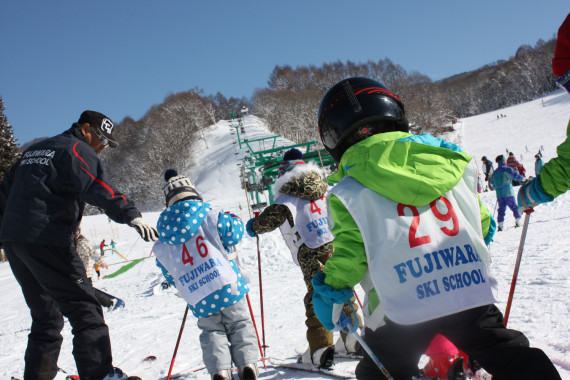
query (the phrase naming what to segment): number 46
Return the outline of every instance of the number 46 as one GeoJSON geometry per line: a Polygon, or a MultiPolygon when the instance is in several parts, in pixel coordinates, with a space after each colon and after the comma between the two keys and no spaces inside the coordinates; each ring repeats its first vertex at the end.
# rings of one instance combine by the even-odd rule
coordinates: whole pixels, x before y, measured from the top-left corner
{"type": "MultiPolygon", "coordinates": [[[[204,237],[200,235],[196,239],[196,247],[198,252],[200,256],[204,258],[207,256],[208,252],[207,246],[203,243],[204,237]]],[[[187,264],[194,265],[193,262],[193,258],[187,248],[185,244],[183,244],[182,253],[182,260],[183,264],[187,264]]]]}

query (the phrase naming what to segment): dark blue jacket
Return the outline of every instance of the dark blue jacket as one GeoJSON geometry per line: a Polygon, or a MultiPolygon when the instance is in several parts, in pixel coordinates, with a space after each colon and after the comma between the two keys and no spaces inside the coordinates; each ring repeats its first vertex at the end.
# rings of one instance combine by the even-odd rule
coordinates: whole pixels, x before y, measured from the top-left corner
{"type": "Polygon", "coordinates": [[[0,186],[0,241],[15,241],[51,245],[68,246],[72,244],[73,236],[80,224],[84,208],[86,202],[102,209],[113,220],[119,223],[128,223],[141,214],[133,204],[109,182],[98,156],[93,148],[89,146],[78,128],[73,127],[61,134],[34,144],[25,151],[19,160],[6,175],[0,186]]]}

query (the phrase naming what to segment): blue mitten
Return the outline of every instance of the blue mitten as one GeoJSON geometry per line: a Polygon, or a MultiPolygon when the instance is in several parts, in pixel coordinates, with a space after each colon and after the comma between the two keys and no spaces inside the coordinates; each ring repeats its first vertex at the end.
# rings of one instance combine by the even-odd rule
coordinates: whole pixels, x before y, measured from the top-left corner
{"type": "Polygon", "coordinates": [[[323,326],[328,330],[333,330],[337,331],[342,328],[339,324],[339,319],[344,303],[350,300],[353,295],[352,289],[348,288],[336,289],[325,283],[325,274],[321,272],[316,274],[312,280],[314,291],[313,298],[313,307],[315,314],[323,326]]]}
{"type": "Polygon", "coordinates": [[[254,222],[257,218],[252,218],[247,222],[246,226],[246,230],[249,236],[252,237],[256,237],[257,235],[258,234],[254,232],[252,227],[254,222]]]}
{"type": "Polygon", "coordinates": [[[517,203],[521,211],[533,208],[539,204],[544,203],[550,202],[555,198],[545,193],[540,183],[539,176],[537,177],[523,184],[520,188],[517,197],[517,203]]]}

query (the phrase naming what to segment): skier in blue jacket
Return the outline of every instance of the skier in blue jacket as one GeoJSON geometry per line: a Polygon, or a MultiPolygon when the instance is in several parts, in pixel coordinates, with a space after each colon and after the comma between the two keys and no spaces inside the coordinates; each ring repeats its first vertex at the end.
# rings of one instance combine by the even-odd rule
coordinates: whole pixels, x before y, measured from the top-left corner
{"type": "Polygon", "coordinates": [[[515,181],[523,181],[524,179],[522,175],[520,175],[518,171],[510,167],[505,164],[505,159],[503,155],[498,155],[496,160],[498,167],[493,174],[490,181],[496,193],[498,205],[498,231],[502,231],[504,228],[504,219],[507,206],[511,209],[515,218],[515,227],[519,227],[521,216],[518,209],[515,197],[515,193],[512,182],[515,181]]]}
{"type": "Polygon", "coordinates": [[[179,176],[175,170],[170,169],[165,172],[166,184],[163,188],[167,207],[160,215],[157,225],[159,240],[153,248],[159,266],[168,282],[176,287],[192,312],[198,319],[198,327],[202,330],[200,341],[204,363],[213,380],[232,380],[232,360],[238,370],[240,380],[255,380],[259,374],[257,364],[258,357],[256,333],[249,315],[245,296],[249,292],[249,288],[239,269],[236,255],[233,249],[241,240],[245,231],[243,223],[237,216],[218,210],[213,210],[208,202],[204,202],[189,179],[183,176],[179,176]]]}

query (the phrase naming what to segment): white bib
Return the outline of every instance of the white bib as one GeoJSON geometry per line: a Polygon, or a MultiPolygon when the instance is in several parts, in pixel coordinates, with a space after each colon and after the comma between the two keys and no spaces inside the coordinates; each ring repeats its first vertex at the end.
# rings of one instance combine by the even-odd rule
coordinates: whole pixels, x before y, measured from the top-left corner
{"type": "Polygon", "coordinates": [[[172,245],[159,242],[155,243],[154,252],[160,262],[174,278],[176,287],[188,304],[195,305],[204,298],[228,284],[233,284],[232,289],[237,291],[237,276],[231,266],[217,232],[217,217],[220,211],[210,211],[192,238],[183,244],[172,245]]]}
{"type": "Polygon", "coordinates": [[[293,228],[287,220],[280,226],[280,230],[291,252],[294,263],[299,265],[297,256],[299,247],[303,244],[310,248],[317,248],[335,239],[330,230],[327,220],[327,209],[325,197],[312,201],[307,200],[285,194],[280,194],[273,203],[282,204],[288,207],[292,214],[294,222],[293,228]],[[297,237],[296,232],[300,234],[301,240],[297,237]]]}
{"type": "Polygon", "coordinates": [[[345,177],[331,190],[345,206],[358,225],[363,238],[371,281],[379,296],[384,313],[393,321],[400,324],[414,324],[495,302],[496,282],[488,270],[489,254],[481,232],[481,222],[476,191],[476,167],[472,160],[462,178],[456,186],[441,197],[424,206],[416,207],[397,203],[365,187],[351,177],[345,177]]]}

